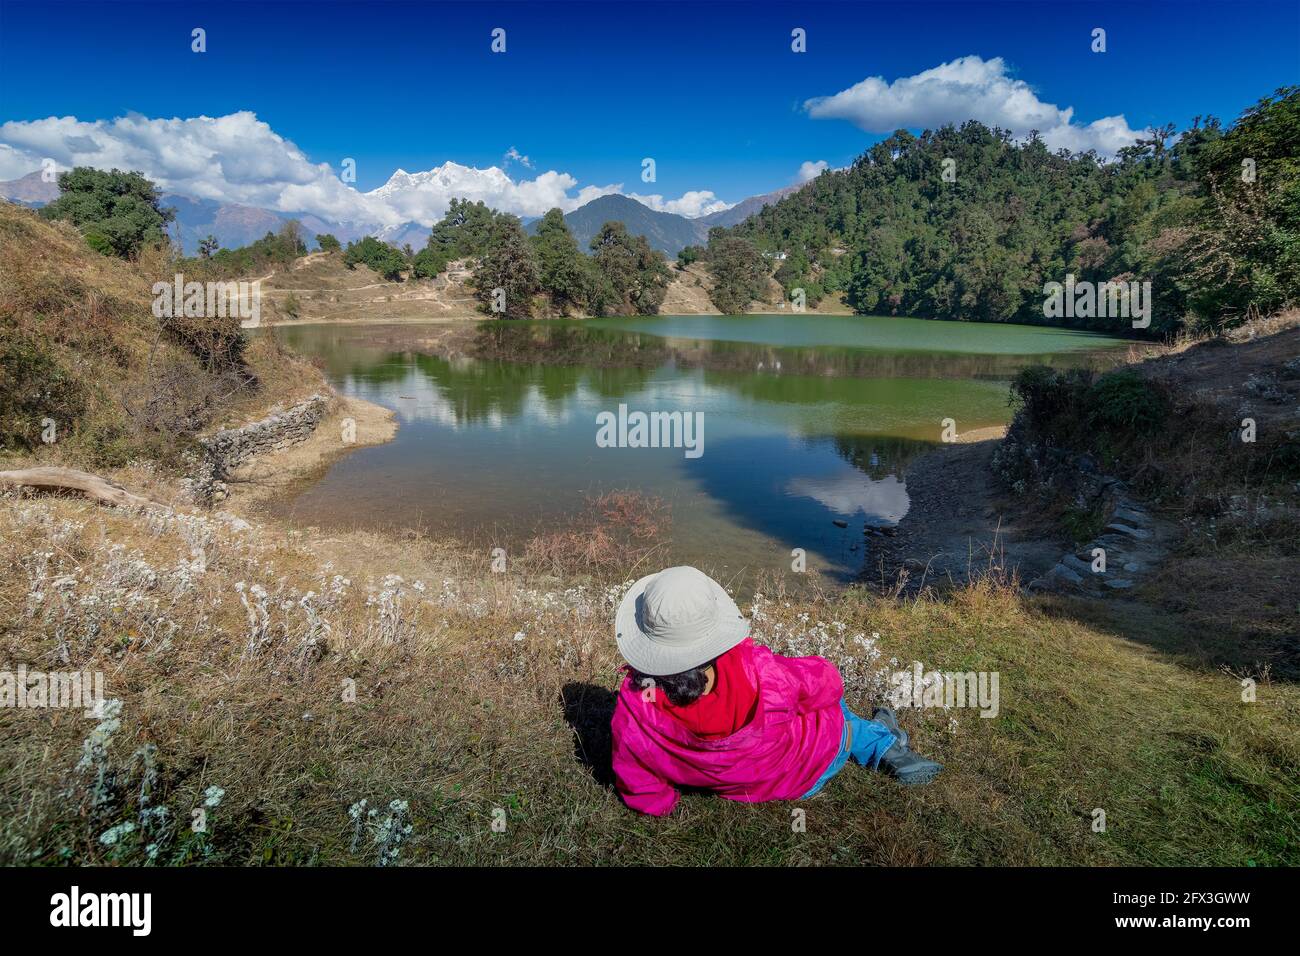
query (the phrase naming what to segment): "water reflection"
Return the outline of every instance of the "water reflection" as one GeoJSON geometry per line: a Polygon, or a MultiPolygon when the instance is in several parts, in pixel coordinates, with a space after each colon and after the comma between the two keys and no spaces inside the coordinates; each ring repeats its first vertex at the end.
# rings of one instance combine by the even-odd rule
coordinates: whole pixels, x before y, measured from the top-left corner
{"type": "Polygon", "coordinates": [[[881,518],[890,523],[895,523],[907,513],[909,501],[905,487],[894,474],[875,481],[862,473],[848,473],[829,478],[802,477],[790,480],[785,487],[788,494],[812,498],[828,509],[840,515],[855,516],[859,514],[881,518]]]}
{"type": "MultiPolygon", "coordinates": [[[[463,336],[481,355],[439,355],[422,327],[299,326],[279,330],[291,347],[314,357],[341,391],[395,409],[402,426],[394,443],[353,453],[291,501],[271,506],[306,523],[344,527],[422,525],[484,547],[520,545],[531,535],[561,525],[582,507],[584,494],[629,488],[668,499],[673,509],[672,559],[732,573],[745,568],[789,569],[791,548],[805,548],[811,568],[846,577],[864,566],[862,524],[897,522],[909,507],[905,478],[911,461],[938,440],[941,419],[956,416],[961,430],[999,424],[1008,418],[1006,378],[1030,359],[996,354],[948,355],[935,351],[892,354],[838,346],[779,345],[660,336],[575,323],[481,323],[463,336]],[[597,448],[595,415],[624,403],[632,410],[702,412],[705,420],[705,455],[686,459],[681,449],[597,448]]],[[[1071,362],[1090,361],[1083,352],[1069,355],[1071,362]]]]}

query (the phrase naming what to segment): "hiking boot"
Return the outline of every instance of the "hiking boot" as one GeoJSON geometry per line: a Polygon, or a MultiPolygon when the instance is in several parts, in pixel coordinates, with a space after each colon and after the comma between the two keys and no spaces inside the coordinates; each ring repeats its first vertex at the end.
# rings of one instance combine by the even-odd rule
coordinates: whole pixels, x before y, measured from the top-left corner
{"type": "Polygon", "coordinates": [[[899,727],[895,711],[891,708],[881,707],[873,711],[872,719],[888,728],[895,737],[897,742],[906,750],[908,744],[908,734],[899,727]]]}
{"type": "Polygon", "coordinates": [[[904,747],[896,744],[885,753],[880,762],[881,768],[896,778],[900,784],[912,786],[926,784],[932,781],[942,769],[942,765],[934,761],[926,759],[904,747]]]}

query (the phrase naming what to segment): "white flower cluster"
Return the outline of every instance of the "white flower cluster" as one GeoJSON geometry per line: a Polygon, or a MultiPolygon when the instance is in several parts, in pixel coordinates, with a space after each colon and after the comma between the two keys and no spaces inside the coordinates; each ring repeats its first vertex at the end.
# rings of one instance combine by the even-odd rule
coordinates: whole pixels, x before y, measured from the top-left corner
{"type": "Polygon", "coordinates": [[[121,724],[122,702],[116,698],[103,702],[99,712],[101,720],[85,739],[82,746],[82,755],[75,769],[88,783],[89,804],[92,811],[99,812],[113,800],[114,771],[107,751],[121,724]]]}
{"type": "Polygon", "coordinates": [[[413,639],[418,629],[420,611],[419,599],[427,590],[423,582],[417,581],[410,588],[418,596],[412,601],[403,578],[395,573],[384,576],[379,591],[370,590],[365,604],[376,611],[370,623],[368,636],[387,644],[407,644],[413,639]]]}
{"type": "Polygon", "coordinates": [[[353,825],[353,838],[350,851],[357,853],[365,836],[369,831],[376,855],[375,863],[379,866],[392,866],[398,863],[402,847],[413,833],[413,825],[408,822],[408,801],[392,800],[388,806],[388,815],[382,820],[378,820],[379,808],[368,807],[368,800],[363,798],[349,807],[348,813],[353,825]]]}
{"type": "Polygon", "coordinates": [[[860,699],[883,700],[888,692],[891,669],[885,665],[878,635],[851,630],[847,624],[838,620],[824,622],[812,619],[808,613],[800,612],[790,624],[770,612],[771,603],[758,593],[749,610],[755,638],[786,657],[820,656],[834,664],[840,672],[847,696],[860,699]]]}

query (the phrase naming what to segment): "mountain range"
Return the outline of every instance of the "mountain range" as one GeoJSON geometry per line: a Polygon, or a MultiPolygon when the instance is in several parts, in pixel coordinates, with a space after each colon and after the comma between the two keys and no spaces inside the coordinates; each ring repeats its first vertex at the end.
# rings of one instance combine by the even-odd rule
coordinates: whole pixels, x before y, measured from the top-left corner
{"type": "MultiPolygon", "coordinates": [[[[245,246],[297,218],[309,243],[320,233],[330,233],[345,243],[369,234],[400,247],[407,244],[418,250],[427,240],[431,229],[415,221],[372,229],[361,225],[327,221],[310,214],[294,214],[245,205],[164,193],[162,203],[177,210],[171,232],[187,254],[196,254],[200,240],[212,234],[225,249],[245,246]]],[[[632,235],[644,235],[651,246],[671,258],[688,245],[706,243],[710,228],[732,226],[802,187],[798,184],[746,199],[731,208],[694,219],[655,210],[634,199],[618,194],[603,195],[566,214],[564,218],[583,252],[606,221],[622,221],[632,235]]],[[[59,197],[58,185],[43,181],[39,170],[15,180],[0,182],[0,197],[36,209],[59,197]]],[[[400,169],[385,185],[369,194],[380,198],[422,185],[424,173],[409,174],[400,169]]],[[[534,233],[538,219],[525,219],[525,229],[534,233]]]]}
{"type": "MultiPolygon", "coordinates": [[[[612,194],[599,197],[565,215],[564,219],[582,251],[588,251],[591,240],[607,221],[622,221],[632,235],[644,235],[652,247],[662,251],[671,259],[686,246],[707,244],[709,229],[737,225],[766,206],[800,189],[803,184],[795,184],[769,193],[748,198],[728,209],[697,218],[689,218],[676,214],[654,210],[627,196],[612,194]]],[[[524,226],[530,234],[535,233],[538,220],[530,220],[524,226]]]]}

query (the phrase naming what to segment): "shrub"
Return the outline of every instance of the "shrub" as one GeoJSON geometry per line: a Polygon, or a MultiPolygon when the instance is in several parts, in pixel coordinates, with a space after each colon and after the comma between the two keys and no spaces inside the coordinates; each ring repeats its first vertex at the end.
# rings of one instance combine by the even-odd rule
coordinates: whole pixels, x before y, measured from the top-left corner
{"type": "Polygon", "coordinates": [[[41,443],[42,420],[48,419],[65,432],[84,410],[85,397],[79,384],[66,369],[35,340],[6,328],[0,338],[0,444],[31,448],[41,443]]]}
{"type": "Polygon", "coordinates": [[[233,373],[239,376],[246,376],[251,384],[252,378],[245,365],[244,354],[247,344],[238,318],[199,318],[176,316],[160,320],[163,327],[174,340],[184,347],[201,362],[205,370],[219,375],[233,373]]]}
{"type": "Polygon", "coordinates": [[[1164,425],[1169,413],[1169,406],[1165,396],[1156,386],[1131,369],[1122,369],[1103,376],[1092,385],[1087,398],[1089,409],[1088,422],[1095,428],[1111,434],[1121,432],[1148,435],[1159,431],[1164,425]]]}
{"type": "Polygon", "coordinates": [[[428,246],[415,255],[412,262],[412,278],[434,278],[446,269],[449,261],[446,252],[440,247],[428,246]]]}
{"type": "Polygon", "coordinates": [[[59,174],[60,197],[41,210],[43,218],[68,220],[82,230],[89,245],[100,253],[135,259],[143,246],[166,243],[166,225],[174,219],[174,210],[160,206],[160,192],[154,184],[138,172],[126,172],[114,169],[110,172],[83,167],[59,174]]]}
{"type": "Polygon", "coordinates": [[[1077,420],[1082,398],[1092,383],[1092,374],[1085,370],[1058,370],[1044,366],[1031,366],[1020,371],[1011,382],[1011,405],[1019,410],[1020,416],[1033,435],[1054,434],[1060,431],[1065,419],[1077,420]]]}
{"type": "Polygon", "coordinates": [[[265,236],[246,246],[232,249],[218,248],[207,256],[182,260],[182,270],[202,280],[240,277],[260,274],[289,266],[298,257],[306,254],[307,248],[301,237],[301,225],[295,220],[287,220],[277,233],[268,232],[265,236]]]}

